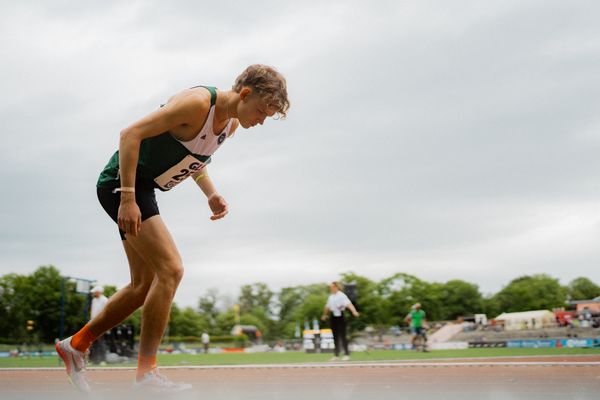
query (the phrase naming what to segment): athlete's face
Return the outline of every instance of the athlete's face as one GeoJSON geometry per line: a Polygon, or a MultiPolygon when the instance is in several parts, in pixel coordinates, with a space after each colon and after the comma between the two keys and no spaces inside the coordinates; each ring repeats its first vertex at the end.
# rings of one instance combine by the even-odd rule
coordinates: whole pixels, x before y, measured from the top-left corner
{"type": "Polygon", "coordinates": [[[263,124],[266,118],[271,117],[276,114],[277,110],[274,108],[269,106],[263,98],[252,92],[250,88],[244,88],[240,93],[241,100],[238,107],[238,120],[241,126],[246,129],[263,124]]]}

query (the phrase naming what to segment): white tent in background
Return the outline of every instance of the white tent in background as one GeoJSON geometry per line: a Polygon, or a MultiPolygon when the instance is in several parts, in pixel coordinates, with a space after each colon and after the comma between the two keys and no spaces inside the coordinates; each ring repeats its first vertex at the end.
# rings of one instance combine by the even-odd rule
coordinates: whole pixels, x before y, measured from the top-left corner
{"type": "Polygon", "coordinates": [[[495,320],[499,320],[504,322],[504,326],[506,330],[538,329],[556,326],[556,319],[554,313],[548,310],[534,310],[534,311],[503,313],[496,317],[495,320]]]}

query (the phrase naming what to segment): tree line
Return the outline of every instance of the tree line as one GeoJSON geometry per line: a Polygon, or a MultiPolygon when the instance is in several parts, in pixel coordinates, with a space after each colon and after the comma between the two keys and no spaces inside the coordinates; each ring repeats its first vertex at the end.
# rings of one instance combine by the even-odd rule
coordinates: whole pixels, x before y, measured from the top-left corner
{"type": "MultiPolygon", "coordinates": [[[[360,318],[350,320],[350,330],[360,331],[369,326],[382,333],[393,325],[401,326],[412,304],[419,301],[431,321],[451,320],[481,312],[492,318],[503,312],[511,312],[565,307],[568,300],[592,299],[600,295],[600,287],[585,276],[577,278],[566,285],[561,285],[558,279],[545,274],[521,276],[513,280],[496,293],[484,296],[476,284],[461,280],[450,280],[444,283],[426,281],[405,273],[398,273],[378,281],[348,271],[338,279],[352,289],[351,297],[361,314],[360,318]]],[[[174,302],[171,311],[167,335],[180,337],[189,336],[198,337],[204,330],[214,336],[229,335],[233,326],[238,322],[243,325],[256,325],[267,341],[294,338],[295,334],[320,316],[328,295],[328,282],[287,287],[275,292],[264,283],[259,282],[242,286],[236,300],[229,300],[216,289],[210,289],[200,295],[196,306],[180,307],[174,302]]],[[[75,292],[75,283],[64,278],[55,266],[42,266],[29,275],[9,274],[0,277],[0,342],[17,343],[25,341],[51,343],[59,336],[61,324],[65,336],[79,329],[88,319],[90,296],[75,292]]],[[[139,310],[125,322],[133,325],[139,333],[141,314],[139,310]]],[[[118,289],[114,286],[105,286],[105,295],[110,296],[118,289]]]]}

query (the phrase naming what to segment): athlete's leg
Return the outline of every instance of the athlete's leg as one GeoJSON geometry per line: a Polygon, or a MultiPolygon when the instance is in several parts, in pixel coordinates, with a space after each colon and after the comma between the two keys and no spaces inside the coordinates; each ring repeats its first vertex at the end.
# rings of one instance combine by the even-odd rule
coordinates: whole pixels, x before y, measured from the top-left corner
{"type": "Polygon", "coordinates": [[[411,342],[414,348],[416,344],[417,335],[416,330],[415,328],[411,326],[410,328],[411,336],[411,342]]]}
{"type": "Polygon", "coordinates": [[[423,327],[422,336],[422,348],[423,352],[427,352],[429,351],[428,346],[428,339],[426,330],[423,327]]]}
{"type": "Polygon", "coordinates": [[[129,316],[136,310],[143,305],[155,275],[154,270],[148,261],[145,261],[139,253],[125,240],[123,244],[130,268],[131,282],[110,297],[104,309],[92,320],[88,324],[92,332],[98,336],[117,325],[129,316]]]}
{"type": "Polygon", "coordinates": [[[80,390],[86,392],[91,391],[85,373],[85,353],[93,341],[108,330],[122,321],[143,304],[146,295],[154,278],[154,271],[126,241],[123,242],[129,262],[131,278],[131,283],[120,290],[111,297],[102,311],[91,321],[73,336],[56,344],[57,351],[64,362],[71,382],[80,390]]]}
{"type": "Polygon", "coordinates": [[[155,357],[167,323],[173,298],[183,275],[183,267],[181,258],[174,242],[168,230],[158,214],[142,222],[142,228],[138,236],[127,235],[127,242],[144,259],[148,261],[154,273],[154,278],[145,299],[143,309],[139,351],[140,357],[155,357]]]}

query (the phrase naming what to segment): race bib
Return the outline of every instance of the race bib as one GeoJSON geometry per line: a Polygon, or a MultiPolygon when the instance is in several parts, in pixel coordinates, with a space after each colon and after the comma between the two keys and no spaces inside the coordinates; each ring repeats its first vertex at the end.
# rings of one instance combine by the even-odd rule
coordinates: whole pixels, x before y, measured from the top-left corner
{"type": "Polygon", "coordinates": [[[154,179],[154,180],[159,187],[164,190],[169,190],[187,178],[194,173],[200,170],[206,166],[206,164],[200,161],[191,155],[188,155],[175,165],[154,179]]]}

